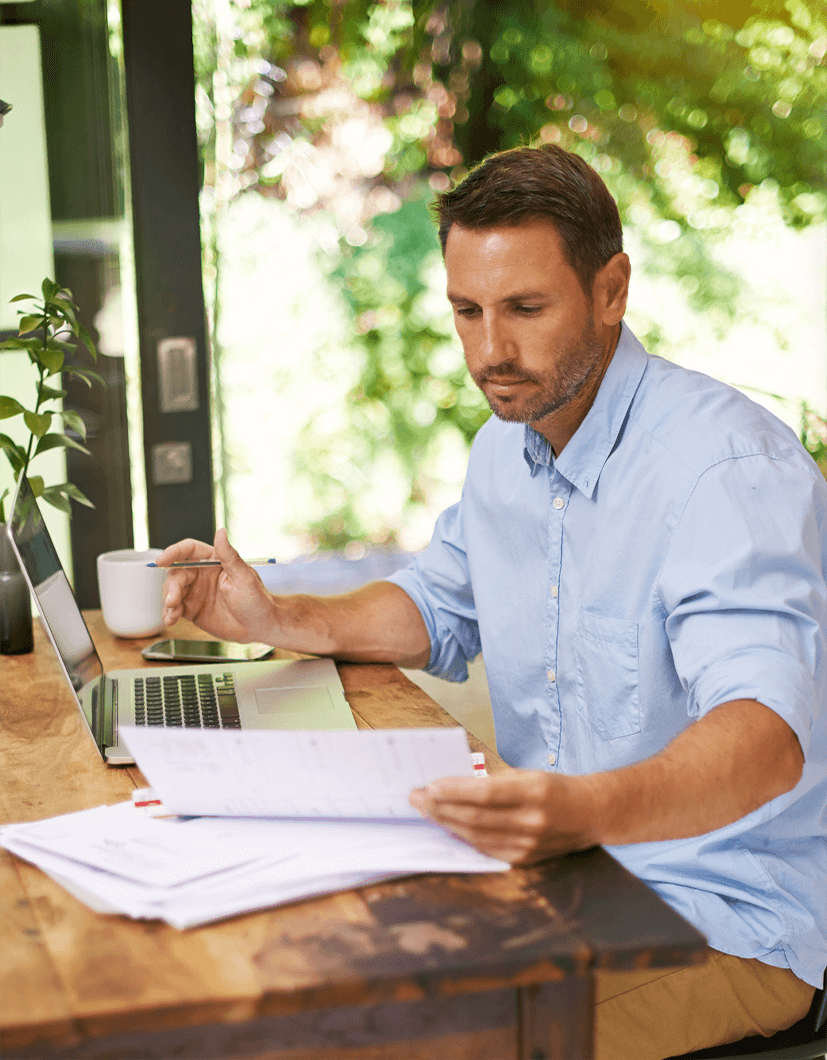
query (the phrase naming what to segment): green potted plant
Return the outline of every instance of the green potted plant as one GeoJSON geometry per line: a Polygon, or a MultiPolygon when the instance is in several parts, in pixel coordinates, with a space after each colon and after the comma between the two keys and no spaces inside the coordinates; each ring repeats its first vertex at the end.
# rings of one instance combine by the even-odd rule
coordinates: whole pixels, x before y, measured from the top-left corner
{"type": "MultiPolygon", "coordinates": [[[[78,488],[67,482],[46,486],[42,475],[29,475],[30,464],[45,452],[60,447],[90,452],[85,446],[86,428],[78,412],[64,409],[58,404],[67,393],[60,385],[62,375],[81,379],[88,385],[105,382],[92,368],[65,362],[77,350],[76,340],[81,340],[95,360],[98,351],[87,329],[78,319],[78,309],[69,290],[46,278],[42,284],[42,297],[24,293],[12,298],[12,302],[34,302],[33,310],[21,310],[18,335],[0,343],[0,350],[25,351],[37,374],[32,408],[27,408],[15,398],[0,394],[0,420],[22,417],[27,432],[22,445],[0,432],[0,445],[12,469],[16,483],[22,474],[27,477],[36,496],[71,515],[71,500],[92,506],[89,500],[78,488]]],[[[32,650],[31,611],[29,595],[7,537],[5,503],[11,491],[8,487],[0,495],[0,654],[15,654],[32,650]]]]}

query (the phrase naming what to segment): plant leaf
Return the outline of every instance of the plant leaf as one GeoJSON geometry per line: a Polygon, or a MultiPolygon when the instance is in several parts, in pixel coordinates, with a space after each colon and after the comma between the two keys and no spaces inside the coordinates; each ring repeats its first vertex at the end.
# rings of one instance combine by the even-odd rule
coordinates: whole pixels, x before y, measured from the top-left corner
{"type": "Polygon", "coordinates": [[[81,340],[86,346],[93,358],[97,361],[98,350],[87,328],[82,323],[78,322],[77,327],[75,332],[81,340]]]}
{"type": "Polygon", "coordinates": [[[52,375],[60,371],[63,366],[65,358],[62,350],[46,349],[41,349],[36,355],[38,361],[46,368],[48,375],[52,375]]]}
{"type": "Polygon", "coordinates": [[[0,419],[10,418],[19,414],[25,411],[24,407],[17,401],[13,398],[0,395],[0,419]]]}
{"type": "MultiPolygon", "coordinates": [[[[88,499],[84,493],[71,483],[64,483],[59,485],[48,487],[43,491],[43,497],[51,503],[60,508],[61,504],[57,502],[55,498],[60,497],[64,498],[67,505],[70,499],[91,508],[95,505],[88,499]]],[[[69,510],[65,508],[61,510],[69,510]]]]}
{"type": "Polygon", "coordinates": [[[106,384],[104,378],[94,370],[72,366],[65,368],[64,374],[68,376],[81,378],[91,388],[92,382],[105,386],[106,384]]]}
{"type": "Polygon", "coordinates": [[[47,309],[58,330],[63,327],[67,327],[73,330],[77,325],[77,321],[74,304],[67,300],[47,302],[47,309]]]}
{"type": "Polygon", "coordinates": [[[90,507],[94,507],[94,505],[78,487],[70,483],[64,483],[57,488],[73,499],[90,507]]]}
{"type": "Polygon", "coordinates": [[[41,453],[61,446],[68,448],[73,448],[87,455],[91,455],[90,450],[70,436],[63,434],[54,433],[45,435],[39,442],[33,454],[32,459],[41,453]]]}
{"type": "Polygon", "coordinates": [[[66,495],[72,499],[89,507],[94,507],[94,505],[82,491],[71,483],[66,483],[56,487],[66,495]]]}
{"type": "Polygon", "coordinates": [[[0,349],[17,350],[29,350],[30,352],[34,349],[40,349],[42,345],[41,341],[37,338],[27,339],[23,339],[18,337],[14,337],[6,340],[0,344],[0,349]]]}
{"type": "Polygon", "coordinates": [[[42,324],[43,316],[26,314],[22,316],[19,322],[19,328],[18,335],[21,336],[34,330],[42,324]]]}
{"type": "Polygon", "coordinates": [[[41,382],[39,386],[38,393],[40,400],[44,401],[49,400],[54,400],[62,398],[66,396],[68,392],[64,389],[57,389],[47,386],[45,382],[41,382]]]}
{"type": "Polygon", "coordinates": [[[35,300],[36,296],[29,294],[20,294],[8,300],[12,303],[24,300],[35,300]]]}
{"type": "Polygon", "coordinates": [[[34,436],[39,439],[43,437],[48,430],[52,419],[52,413],[48,412],[42,413],[36,413],[28,411],[24,411],[24,420],[27,426],[34,436]]]}
{"type": "Polygon", "coordinates": [[[44,490],[44,481],[42,476],[27,476],[29,484],[35,497],[41,496],[44,490]]]}
{"type": "Polygon", "coordinates": [[[81,416],[76,411],[64,409],[59,415],[62,415],[64,422],[69,424],[76,432],[79,436],[85,440],[87,435],[86,426],[81,416]]]}
{"type": "Polygon", "coordinates": [[[16,477],[25,465],[26,459],[26,451],[23,447],[18,445],[8,436],[4,434],[0,434],[0,447],[5,451],[16,477]]]}
{"type": "Polygon", "coordinates": [[[58,492],[54,492],[58,487],[50,487],[42,492],[42,499],[70,516],[71,518],[71,506],[69,500],[62,494],[58,492]]]}
{"type": "Polygon", "coordinates": [[[42,282],[41,289],[43,298],[47,300],[54,298],[54,297],[60,289],[59,285],[49,278],[47,276],[42,282]]]}
{"type": "Polygon", "coordinates": [[[66,354],[73,353],[77,348],[76,344],[63,341],[55,337],[50,337],[46,345],[46,349],[60,351],[66,354]]]}

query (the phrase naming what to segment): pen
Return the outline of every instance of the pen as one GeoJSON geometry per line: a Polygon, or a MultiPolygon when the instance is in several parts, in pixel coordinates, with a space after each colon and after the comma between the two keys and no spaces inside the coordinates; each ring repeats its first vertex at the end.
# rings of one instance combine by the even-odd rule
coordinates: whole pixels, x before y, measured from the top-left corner
{"type": "MultiPolygon", "coordinates": [[[[162,567],[159,569],[174,569],[198,567],[211,567],[222,566],[221,561],[217,560],[192,560],[188,561],[179,561],[162,567]]],[[[260,559],[252,559],[243,561],[250,565],[257,565],[276,564],[277,560],[274,558],[264,558],[260,559]]],[[[159,565],[153,562],[149,562],[146,566],[158,569],[159,565]]]]}

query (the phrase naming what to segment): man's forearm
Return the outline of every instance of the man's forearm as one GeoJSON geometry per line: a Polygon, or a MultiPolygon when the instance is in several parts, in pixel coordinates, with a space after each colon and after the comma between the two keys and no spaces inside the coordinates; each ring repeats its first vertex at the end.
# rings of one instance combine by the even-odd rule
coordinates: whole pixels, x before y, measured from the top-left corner
{"type": "Polygon", "coordinates": [[[716,708],[685,731],[663,751],[649,759],[629,767],[605,773],[573,778],[588,793],[595,829],[594,841],[605,845],[682,838],[702,834],[733,822],[778,796],[792,789],[800,778],[804,761],[798,739],[784,720],[772,710],[753,700],[737,700],[716,708]]]}
{"type": "Polygon", "coordinates": [[[389,662],[414,668],[426,665],[431,651],[428,631],[416,605],[404,591],[390,582],[373,582],[353,592],[334,597],[282,596],[268,592],[259,575],[242,559],[230,543],[224,529],[217,530],[213,546],[188,538],[169,547],[156,559],[159,564],[170,568],[164,588],[164,621],[169,627],[184,617],[212,635],[225,640],[258,641],[289,650],[356,661],[389,662]],[[198,570],[193,561],[220,560],[220,566],[198,570]]]}
{"type": "Polygon", "coordinates": [[[796,736],[784,720],[764,705],[751,700],[737,700],[718,707],[691,726],[661,752],[635,765],[590,775],[570,775],[518,769],[501,772],[487,778],[443,778],[411,794],[412,805],[483,852],[515,864],[533,864],[552,856],[600,844],[615,845],[651,841],[675,840],[698,835],[728,825],[794,787],[802,775],[803,755],[796,736]]]}
{"type": "Polygon", "coordinates": [[[301,595],[273,597],[273,639],[280,647],[356,662],[388,662],[412,668],[420,668],[427,664],[430,654],[430,640],[420,613],[409,596],[397,586],[388,582],[374,582],[347,594],[325,597],[301,595]]]}

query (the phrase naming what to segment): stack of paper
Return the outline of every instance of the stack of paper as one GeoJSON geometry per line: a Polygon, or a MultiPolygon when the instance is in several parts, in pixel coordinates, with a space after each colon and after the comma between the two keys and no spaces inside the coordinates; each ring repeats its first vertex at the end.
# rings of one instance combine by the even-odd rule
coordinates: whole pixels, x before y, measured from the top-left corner
{"type": "Polygon", "coordinates": [[[42,869],[94,909],[141,918],[160,918],[180,929],[256,909],[391,877],[426,872],[486,872],[507,870],[508,864],[485,856],[416,814],[407,804],[407,791],[438,776],[473,772],[463,730],[418,730],[394,732],[256,733],[165,729],[130,737],[130,747],[168,812],[244,813],[250,816],[149,816],[135,803],[122,803],[26,824],[8,825],[0,831],[0,845],[42,869]],[[342,737],[357,738],[358,752],[347,769],[340,759],[342,737]],[[290,745],[292,757],[274,757],[266,738],[283,737],[281,751],[290,745]],[[291,816],[270,816],[278,805],[291,816]],[[331,772],[330,755],[339,763],[331,772]],[[289,800],[283,802],[287,777],[289,800]],[[190,745],[190,758],[180,761],[190,745]]]}

